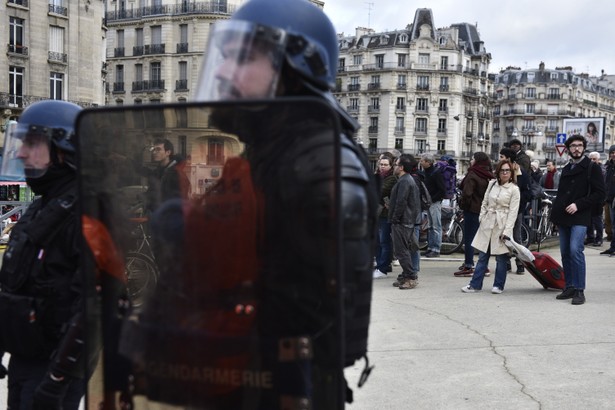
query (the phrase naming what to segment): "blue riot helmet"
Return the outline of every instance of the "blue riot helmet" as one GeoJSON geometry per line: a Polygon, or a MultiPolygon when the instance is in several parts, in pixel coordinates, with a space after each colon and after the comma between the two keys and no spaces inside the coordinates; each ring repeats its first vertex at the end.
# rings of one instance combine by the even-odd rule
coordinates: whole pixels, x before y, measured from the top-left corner
{"type": "Polygon", "coordinates": [[[44,100],[33,104],[27,107],[20,116],[16,125],[5,135],[4,152],[0,174],[15,177],[37,178],[43,176],[49,167],[55,165],[66,164],[71,168],[75,169],[75,121],[81,109],[78,105],[60,100],[44,100]],[[23,167],[15,166],[19,162],[23,163],[23,167]],[[23,172],[23,175],[16,175],[16,172],[23,172]]]}

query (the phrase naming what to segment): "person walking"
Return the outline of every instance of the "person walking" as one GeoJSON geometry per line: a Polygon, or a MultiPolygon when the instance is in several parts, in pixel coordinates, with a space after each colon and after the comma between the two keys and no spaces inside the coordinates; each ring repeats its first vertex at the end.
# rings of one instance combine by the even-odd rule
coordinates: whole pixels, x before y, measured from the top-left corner
{"type": "Polygon", "coordinates": [[[479,257],[470,283],[461,289],[463,293],[472,293],[482,290],[484,277],[487,270],[490,255],[496,255],[496,269],[492,293],[499,294],[504,291],[507,274],[507,265],[509,261],[509,251],[504,241],[512,238],[514,225],[517,217],[520,200],[520,191],[515,182],[517,177],[514,173],[514,165],[509,159],[503,159],[497,164],[495,172],[497,178],[489,183],[481,207],[479,219],[480,223],[479,228],[471,245],[479,251],[479,257]]]}
{"type": "Polygon", "coordinates": [[[605,197],[605,187],[601,169],[583,154],[588,144],[582,135],[573,135],[564,142],[571,161],[562,170],[559,187],[553,203],[551,220],[558,225],[562,263],[565,274],[566,287],[556,298],[561,299],[572,299],[572,305],[580,305],[585,303],[586,299],[584,292],[586,284],[586,262],[584,252],[584,241],[588,227],[591,222],[591,215],[594,205],[603,202],[605,197]]]}
{"type": "Polygon", "coordinates": [[[423,256],[430,258],[439,257],[442,240],[442,222],[441,218],[442,212],[442,203],[445,193],[445,185],[442,173],[434,166],[435,160],[433,155],[427,153],[421,155],[420,164],[424,171],[425,179],[425,184],[431,196],[432,204],[429,209],[428,214],[429,225],[428,230],[428,249],[424,252],[423,256]]]}
{"type": "MultiPolygon", "coordinates": [[[[495,178],[491,166],[491,161],[488,155],[483,152],[475,152],[471,161],[471,165],[460,186],[461,190],[461,196],[459,202],[459,207],[463,210],[464,220],[464,262],[454,274],[457,277],[471,277],[474,271],[474,249],[471,244],[479,227],[479,218],[481,209],[481,205],[489,182],[495,178]]],[[[490,276],[488,268],[485,276],[490,276]]]]}
{"type": "Polygon", "coordinates": [[[419,189],[411,175],[413,155],[403,154],[395,161],[395,173],[399,178],[392,190],[389,208],[389,220],[391,224],[394,252],[397,257],[402,269],[401,277],[397,280],[399,289],[412,289],[418,285],[418,273],[412,262],[412,252],[418,251],[418,241],[415,234],[415,225],[418,215],[421,211],[419,189]]]}

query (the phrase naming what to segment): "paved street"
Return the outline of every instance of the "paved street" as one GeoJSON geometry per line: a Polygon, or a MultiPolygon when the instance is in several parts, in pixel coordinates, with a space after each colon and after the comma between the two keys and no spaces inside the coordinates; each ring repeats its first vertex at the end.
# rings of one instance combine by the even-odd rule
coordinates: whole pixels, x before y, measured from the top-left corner
{"type": "MultiPolygon", "coordinates": [[[[462,260],[421,260],[420,286],[411,290],[399,290],[391,285],[398,271],[390,278],[375,280],[369,350],[370,361],[375,367],[368,382],[359,390],[355,386],[362,363],[347,371],[349,381],[355,388],[355,403],[346,408],[353,410],[418,409],[538,409],[542,410],[589,409],[615,409],[615,259],[598,254],[603,249],[586,248],[588,275],[585,306],[572,306],[569,301],[556,300],[557,291],[543,289],[528,272],[524,275],[508,274],[505,292],[499,295],[491,294],[493,275],[485,280],[483,292],[466,295],[459,290],[470,278],[454,278],[452,274],[462,260]]],[[[545,249],[559,261],[559,248],[545,249]]],[[[494,273],[495,261],[493,257],[490,268],[494,273]]]]}

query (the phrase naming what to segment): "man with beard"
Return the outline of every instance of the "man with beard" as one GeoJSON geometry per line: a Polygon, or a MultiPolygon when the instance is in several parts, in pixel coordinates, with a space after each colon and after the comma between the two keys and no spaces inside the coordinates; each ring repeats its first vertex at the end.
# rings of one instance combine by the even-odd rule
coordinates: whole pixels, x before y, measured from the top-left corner
{"type": "Polygon", "coordinates": [[[570,161],[562,170],[557,195],[553,203],[552,221],[559,226],[560,249],[563,268],[565,273],[566,287],[556,298],[561,299],[572,299],[572,305],[580,305],[586,302],[584,292],[586,281],[586,264],[584,252],[584,241],[588,227],[591,222],[592,208],[598,203],[603,203],[605,196],[605,187],[601,169],[583,154],[588,144],[582,135],[573,135],[565,141],[570,161]]]}

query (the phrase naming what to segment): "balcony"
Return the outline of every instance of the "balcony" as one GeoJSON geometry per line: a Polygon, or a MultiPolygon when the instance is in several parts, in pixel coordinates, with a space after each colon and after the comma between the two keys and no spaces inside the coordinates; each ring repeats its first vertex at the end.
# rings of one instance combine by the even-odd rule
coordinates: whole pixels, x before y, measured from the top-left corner
{"type": "Polygon", "coordinates": [[[378,82],[373,82],[375,83],[368,83],[368,90],[380,90],[381,86],[382,85],[378,82]]]}
{"type": "Polygon", "coordinates": [[[142,56],[144,53],[144,46],[134,46],[133,49],[133,56],[142,56]]]}
{"type": "Polygon", "coordinates": [[[349,84],[348,87],[348,91],[359,91],[360,89],[360,84],[349,84]]]}
{"type": "Polygon", "coordinates": [[[181,80],[176,80],[175,92],[176,91],[188,91],[188,81],[187,79],[183,79],[181,80]]]}
{"type": "Polygon", "coordinates": [[[176,46],[176,53],[187,53],[188,51],[188,43],[177,43],[176,46]]]}
{"type": "Polygon", "coordinates": [[[427,129],[425,128],[415,128],[414,131],[415,134],[424,135],[428,134],[427,133],[427,129]]]}
{"type": "Polygon", "coordinates": [[[442,137],[447,136],[447,128],[438,128],[437,131],[437,136],[442,137]]]}
{"type": "Polygon", "coordinates": [[[8,53],[17,54],[17,55],[26,56],[28,55],[28,47],[21,45],[12,44],[8,44],[8,53]]]}
{"type": "Polygon", "coordinates": [[[125,92],[124,83],[125,82],[114,82],[113,85],[113,93],[123,93],[125,92]]]}
{"type": "Polygon", "coordinates": [[[416,89],[418,91],[429,91],[430,87],[429,88],[429,84],[417,84],[416,89]]]}
{"type": "Polygon", "coordinates": [[[439,90],[442,92],[448,92],[449,90],[449,85],[447,84],[443,84],[439,86],[439,90]]]}
{"type": "Polygon", "coordinates": [[[395,110],[396,113],[405,113],[406,111],[406,106],[404,105],[396,105],[395,110]]]}
{"type": "Polygon", "coordinates": [[[478,90],[475,88],[464,88],[463,93],[466,94],[475,96],[478,95],[478,90]]]}
{"type": "Polygon", "coordinates": [[[368,128],[368,132],[369,134],[373,134],[378,133],[378,126],[369,126],[368,128]]]}
{"type": "Polygon", "coordinates": [[[406,90],[407,88],[407,83],[397,83],[396,88],[398,90],[406,90]]]}
{"type": "Polygon", "coordinates": [[[125,55],[125,47],[118,47],[114,48],[114,57],[124,57],[125,55]]]}
{"type": "Polygon", "coordinates": [[[358,113],[360,107],[357,105],[351,105],[346,107],[346,111],[349,113],[358,113]]]}
{"type": "Polygon", "coordinates": [[[68,61],[67,56],[67,54],[58,52],[49,51],[48,54],[48,61],[53,62],[65,63],[65,65],[68,61]]]}
{"type": "Polygon", "coordinates": [[[558,94],[547,94],[546,97],[546,99],[553,100],[557,100],[561,99],[561,96],[558,94]]]}
{"type": "Polygon", "coordinates": [[[160,91],[164,91],[165,87],[165,80],[150,80],[148,81],[136,81],[132,82],[132,92],[139,92],[160,91]]]}
{"type": "Polygon", "coordinates": [[[416,108],[415,106],[415,113],[422,114],[428,114],[429,112],[429,108],[427,107],[421,107],[417,106],[416,108]]]}
{"type": "Polygon", "coordinates": [[[405,127],[401,126],[396,126],[394,129],[394,135],[396,136],[400,136],[405,135],[405,127]]]}
{"type": "Polygon", "coordinates": [[[151,44],[149,45],[145,45],[144,48],[144,54],[146,55],[159,54],[164,54],[165,52],[165,44],[151,44]]]}
{"type": "Polygon", "coordinates": [[[368,106],[368,113],[376,113],[380,112],[380,106],[370,106],[372,105],[368,106]]]}
{"type": "Polygon", "coordinates": [[[67,7],[59,6],[60,5],[49,4],[49,10],[48,8],[49,13],[57,14],[60,15],[67,16],[67,7]]]}
{"type": "Polygon", "coordinates": [[[237,6],[213,1],[206,2],[201,2],[163,5],[159,6],[133,8],[108,11],[105,16],[107,22],[112,22],[120,20],[132,20],[146,18],[152,16],[170,16],[190,14],[219,14],[228,16],[235,12],[237,6]]]}

